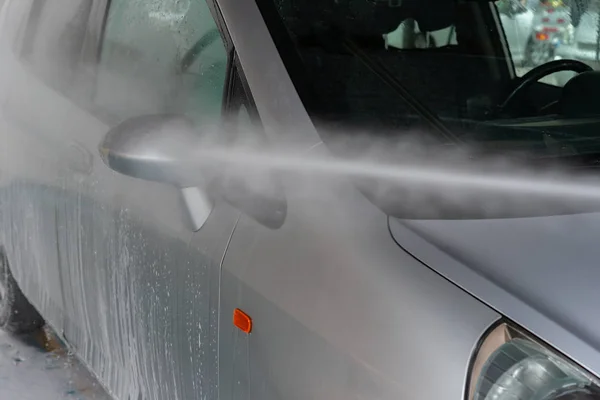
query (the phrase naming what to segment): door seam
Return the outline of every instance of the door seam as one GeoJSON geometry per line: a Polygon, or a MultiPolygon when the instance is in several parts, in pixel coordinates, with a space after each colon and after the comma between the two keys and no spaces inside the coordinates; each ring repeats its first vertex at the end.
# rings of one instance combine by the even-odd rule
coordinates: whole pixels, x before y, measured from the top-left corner
{"type": "Polygon", "coordinates": [[[232,230],[230,234],[219,264],[219,269],[218,284],[217,317],[217,397],[221,396],[220,395],[221,382],[220,367],[220,360],[221,362],[220,354],[221,322],[221,298],[222,276],[222,269],[224,262],[225,257],[228,250],[242,214],[239,212],[237,218],[235,222],[232,230]]]}
{"type": "Polygon", "coordinates": [[[66,317],[67,313],[65,308],[66,306],[66,301],[64,288],[63,275],[63,257],[61,251],[61,243],[60,232],[58,224],[59,220],[59,213],[58,206],[54,206],[54,222],[56,238],[57,264],[57,270],[61,295],[61,299],[62,303],[61,308],[61,336],[64,340],[68,342],[68,340],[65,334],[66,324],[67,324],[66,317]]]}

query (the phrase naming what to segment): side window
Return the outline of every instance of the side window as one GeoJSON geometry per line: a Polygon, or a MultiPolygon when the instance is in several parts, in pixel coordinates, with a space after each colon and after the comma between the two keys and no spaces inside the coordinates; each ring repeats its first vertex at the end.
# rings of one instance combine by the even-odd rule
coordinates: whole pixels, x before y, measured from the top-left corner
{"type": "Polygon", "coordinates": [[[221,113],[227,68],[227,51],[205,0],[112,0],[107,14],[92,104],[114,123],[138,115],[156,113],[182,113],[191,117],[199,124],[212,123],[221,113]]]}

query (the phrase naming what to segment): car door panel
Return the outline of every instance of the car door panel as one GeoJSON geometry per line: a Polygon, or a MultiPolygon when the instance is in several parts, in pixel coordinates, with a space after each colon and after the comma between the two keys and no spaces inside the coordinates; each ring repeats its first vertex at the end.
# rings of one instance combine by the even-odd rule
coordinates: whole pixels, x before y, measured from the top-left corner
{"type": "MultiPolygon", "coordinates": [[[[15,130],[6,131],[7,143],[19,144],[11,147],[12,156],[2,161],[10,179],[21,183],[22,190],[9,189],[9,201],[3,204],[3,214],[12,211],[28,197],[31,205],[12,215],[3,232],[20,234],[10,242],[18,254],[40,261],[54,257],[55,272],[54,281],[38,273],[45,265],[31,272],[27,265],[21,267],[34,283],[25,287],[26,295],[35,297],[35,285],[47,288],[46,282],[55,282],[55,286],[47,290],[58,296],[62,316],[57,327],[77,353],[116,398],[126,399],[205,398],[216,386],[216,309],[218,301],[219,266],[237,217],[230,207],[216,205],[195,241],[178,188],[135,179],[115,173],[102,163],[97,147],[112,125],[91,114],[89,104],[69,98],[32,71],[40,70],[16,63],[14,74],[3,80],[4,112],[20,124],[26,134],[18,135],[15,130]],[[31,208],[33,212],[31,229],[21,226],[28,221],[26,211],[31,208]],[[27,238],[37,228],[33,242],[27,238]]],[[[34,302],[39,308],[46,301],[42,298],[34,302]]],[[[221,110],[220,97],[213,109],[221,110]]]]}
{"type": "Polygon", "coordinates": [[[25,180],[16,180],[0,188],[0,242],[10,264],[11,270],[22,291],[27,294],[28,299],[38,310],[42,310],[46,321],[61,333],[64,323],[64,302],[62,296],[59,264],[57,226],[56,215],[53,208],[47,205],[59,194],[54,187],[25,180]]]}
{"type": "Polygon", "coordinates": [[[305,180],[289,178],[286,183],[286,196],[289,202],[288,213],[284,226],[277,230],[269,230],[242,216],[235,230],[223,264],[221,336],[222,362],[233,359],[227,370],[221,369],[222,398],[306,399],[311,398],[377,398],[381,399],[459,397],[463,394],[464,374],[468,367],[472,348],[482,333],[498,318],[497,314],[414,259],[397,246],[388,232],[386,216],[347,182],[310,176],[305,180]],[[237,306],[253,318],[253,332],[247,336],[232,326],[230,315],[237,306]],[[428,376],[436,376],[436,385],[430,385],[422,380],[428,376]],[[440,332],[448,332],[448,341],[440,339],[440,332]]]}
{"type": "MultiPolygon", "coordinates": [[[[374,399],[463,397],[464,372],[468,367],[472,350],[481,335],[500,316],[405,253],[393,240],[388,231],[387,217],[361,194],[352,183],[340,178],[303,174],[301,170],[280,176],[287,202],[286,218],[280,229],[270,229],[242,214],[227,249],[222,268],[220,315],[219,374],[221,399],[374,399]],[[233,325],[232,314],[237,307],[252,317],[252,331],[247,335],[233,325]],[[448,332],[448,340],[440,340],[440,332],[448,332]],[[432,377],[431,383],[422,377],[432,377]]],[[[237,51],[247,84],[274,152],[279,146],[297,153],[310,151],[317,155],[328,155],[294,87],[255,2],[221,0],[219,4],[237,51]]]]}
{"type": "MultiPolygon", "coordinates": [[[[1,107],[1,120],[0,139],[3,143],[0,164],[1,177],[0,189],[2,222],[1,241],[9,261],[12,272],[31,302],[44,313],[45,319],[61,333],[63,327],[64,319],[57,230],[56,201],[60,198],[61,194],[68,150],[63,143],[57,143],[41,133],[31,129],[37,120],[31,115],[27,97],[35,95],[25,86],[21,85],[27,76],[22,71],[21,66],[14,58],[11,51],[3,46],[2,62],[4,74],[0,79],[1,107]]],[[[12,5],[8,3],[4,7],[5,12],[12,5]]],[[[7,14],[14,17],[19,15],[7,14]]]]}
{"type": "MultiPolygon", "coordinates": [[[[185,373],[178,374],[164,369],[165,365],[186,363],[176,359],[181,353],[168,348],[179,338],[191,338],[182,331],[199,331],[201,325],[208,326],[209,304],[202,296],[208,296],[211,290],[204,278],[212,264],[207,254],[188,245],[193,234],[188,227],[178,189],[117,175],[103,165],[97,153],[93,154],[93,168],[88,178],[60,165],[73,154],[71,147],[63,144],[73,137],[85,144],[90,155],[97,147],[97,142],[109,128],[29,75],[29,86],[18,85],[30,97],[12,96],[5,110],[14,119],[23,121],[24,130],[48,160],[48,164],[42,163],[43,157],[27,165],[31,173],[26,175],[27,168],[10,163],[7,172],[14,171],[24,183],[21,189],[9,189],[12,196],[9,206],[23,204],[23,198],[29,198],[35,214],[31,229],[40,239],[33,243],[25,237],[32,232],[21,228],[22,234],[9,243],[13,244],[12,259],[18,254],[31,258],[45,248],[44,256],[38,256],[39,271],[48,271],[41,261],[50,262],[50,250],[60,268],[62,281],[56,285],[64,291],[51,289],[63,298],[66,320],[61,322],[60,328],[71,345],[110,388],[124,398],[141,391],[139,382],[158,399],[178,391],[184,391],[189,382],[178,382],[185,373]],[[190,316],[196,328],[185,327],[172,315],[178,315],[177,308],[190,310],[190,316]],[[39,185],[45,181],[51,189],[40,190],[39,185]],[[33,254],[23,243],[35,246],[33,254]],[[51,224],[46,230],[44,221],[49,218],[51,224]],[[25,120],[28,115],[37,115],[36,119],[25,120]],[[53,104],[53,112],[47,112],[49,104],[53,104]],[[176,293],[182,293],[182,298],[172,297],[176,293]],[[148,292],[148,288],[156,288],[156,293],[148,292]],[[145,347],[149,340],[154,347],[145,347]],[[45,173],[48,179],[40,182],[45,173]]],[[[28,136],[20,136],[21,146],[11,146],[11,151],[21,156],[34,154],[24,141],[28,136]]],[[[8,207],[5,212],[13,216],[14,226],[28,220],[8,207]]],[[[39,275],[33,281],[40,285],[53,280],[39,275]]],[[[202,349],[196,349],[196,370],[201,360],[202,349]]],[[[34,303],[43,308],[44,300],[40,299],[34,303]]],[[[215,260],[220,261],[221,255],[215,254],[215,260]]],[[[26,294],[35,293],[33,286],[26,294]]]]}
{"type": "Polygon", "coordinates": [[[73,298],[86,304],[68,312],[84,325],[78,341],[70,337],[68,341],[78,343],[78,349],[94,370],[99,372],[104,383],[122,397],[142,395],[143,399],[164,399],[175,394],[183,398],[203,398],[216,380],[210,370],[212,343],[217,342],[214,318],[217,301],[211,297],[218,293],[218,264],[236,219],[227,218],[228,212],[217,207],[203,228],[209,240],[189,243],[146,225],[136,217],[117,210],[111,218],[106,218],[106,211],[99,208],[96,203],[85,199],[78,210],[66,216],[67,226],[75,226],[93,222],[96,229],[89,234],[82,231],[79,238],[69,237],[65,242],[69,244],[67,254],[74,259],[67,284],[73,288],[73,298]],[[94,249],[94,254],[84,249],[94,249]]]}

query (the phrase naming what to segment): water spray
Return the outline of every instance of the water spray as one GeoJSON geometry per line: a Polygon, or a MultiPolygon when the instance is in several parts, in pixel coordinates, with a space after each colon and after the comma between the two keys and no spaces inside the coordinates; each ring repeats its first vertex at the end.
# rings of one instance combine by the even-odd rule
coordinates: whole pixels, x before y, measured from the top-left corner
{"type": "Polygon", "coordinates": [[[456,167],[439,163],[427,166],[423,163],[388,163],[369,160],[353,160],[331,157],[312,156],[307,154],[283,154],[259,150],[219,148],[212,148],[198,151],[197,158],[201,162],[200,168],[219,166],[246,173],[265,171],[284,173],[304,173],[319,176],[335,176],[353,178],[371,178],[386,183],[396,184],[440,190],[445,190],[449,188],[467,190],[477,192],[495,192],[554,197],[563,197],[582,200],[600,200],[600,181],[586,176],[576,176],[562,172],[539,174],[514,168],[504,172],[482,172],[478,166],[456,167]]]}

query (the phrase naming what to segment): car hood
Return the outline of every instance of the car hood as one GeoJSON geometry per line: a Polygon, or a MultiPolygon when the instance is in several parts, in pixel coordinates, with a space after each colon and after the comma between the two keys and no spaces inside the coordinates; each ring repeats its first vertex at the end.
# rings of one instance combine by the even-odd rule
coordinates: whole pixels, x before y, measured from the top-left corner
{"type": "Polygon", "coordinates": [[[600,212],[577,215],[489,220],[439,221],[410,221],[390,220],[390,230],[397,243],[428,266],[502,313],[570,355],[596,373],[600,373],[600,319],[598,315],[600,301],[600,212]]]}

